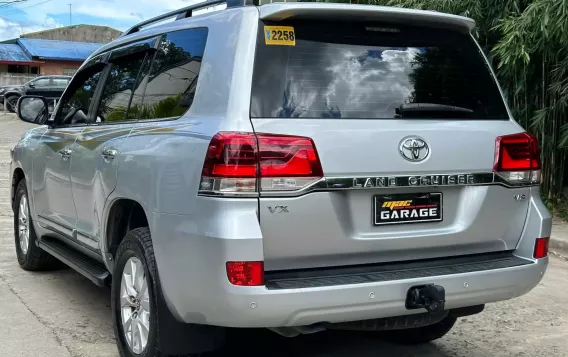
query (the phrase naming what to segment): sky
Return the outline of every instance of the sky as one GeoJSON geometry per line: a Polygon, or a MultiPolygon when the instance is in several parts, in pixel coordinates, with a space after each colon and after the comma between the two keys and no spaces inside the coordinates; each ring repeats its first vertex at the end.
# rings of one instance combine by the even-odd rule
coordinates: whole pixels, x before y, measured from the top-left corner
{"type": "Polygon", "coordinates": [[[122,31],[139,22],[175,9],[191,5],[202,0],[18,0],[19,2],[8,5],[4,4],[15,0],[0,0],[0,41],[16,38],[21,34],[58,27],[70,25],[70,9],[69,4],[71,4],[71,25],[88,24],[109,26],[122,31]]]}

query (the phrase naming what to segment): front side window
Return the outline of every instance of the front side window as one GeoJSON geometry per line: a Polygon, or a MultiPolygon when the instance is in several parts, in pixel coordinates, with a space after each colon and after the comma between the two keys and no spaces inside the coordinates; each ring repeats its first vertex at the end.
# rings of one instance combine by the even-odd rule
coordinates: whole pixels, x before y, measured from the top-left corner
{"type": "Polygon", "coordinates": [[[287,23],[261,23],[258,37],[252,91],[251,116],[258,118],[290,118],[395,119],[415,118],[420,119],[508,119],[508,114],[496,83],[481,52],[470,35],[448,30],[397,25],[366,23],[360,22],[354,23],[304,22],[298,21],[287,23]],[[271,25],[294,27],[295,42],[271,41],[268,36],[279,36],[269,30],[271,25]]]}
{"type": "Polygon", "coordinates": [[[141,83],[141,87],[145,87],[143,98],[137,97],[136,109],[140,119],[176,118],[182,116],[191,106],[195,93],[202,58],[204,53],[208,30],[204,28],[197,28],[169,33],[165,35],[159,46],[148,74],[144,78],[141,83]]]}
{"type": "Polygon", "coordinates": [[[83,124],[87,123],[89,113],[89,109],[105,65],[100,63],[82,70],[70,84],[66,93],[59,106],[61,108],[55,120],[57,124],[62,126],[69,125],[83,124]]]}
{"type": "Polygon", "coordinates": [[[48,78],[40,78],[42,79],[38,79],[30,83],[36,88],[45,88],[50,86],[50,79],[48,78]]]}

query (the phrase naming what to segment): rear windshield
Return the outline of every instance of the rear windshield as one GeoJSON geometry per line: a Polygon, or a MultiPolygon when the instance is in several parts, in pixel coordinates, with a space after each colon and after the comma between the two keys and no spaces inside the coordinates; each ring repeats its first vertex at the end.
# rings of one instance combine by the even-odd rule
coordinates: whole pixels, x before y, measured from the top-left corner
{"type": "Polygon", "coordinates": [[[254,69],[251,104],[251,118],[309,118],[384,119],[407,118],[508,119],[508,115],[495,81],[482,55],[470,35],[445,30],[378,24],[309,22],[279,23],[260,22],[254,69]],[[289,26],[283,29],[284,36],[273,31],[280,41],[271,41],[266,38],[274,28],[265,26],[289,26]],[[295,41],[285,41],[293,36],[295,41]]]}

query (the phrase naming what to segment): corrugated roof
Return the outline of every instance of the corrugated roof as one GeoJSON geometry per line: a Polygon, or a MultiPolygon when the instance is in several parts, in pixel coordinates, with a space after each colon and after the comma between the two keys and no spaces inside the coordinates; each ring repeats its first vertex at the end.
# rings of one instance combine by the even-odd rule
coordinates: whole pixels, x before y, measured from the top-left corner
{"type": "Polygon", "coordinates": [[[19,62],[32,62],[32,60],[27,56],[19,45],[15,44],[0,44],[0,61],[19,62]]]}
{"type": "Polygon", "coordinates": [[[36,39],[20,38],[18,42],[27,54],[35,58],[42,60],[58,60],[83,61],[89,57],[94,51],[105,44],[99,43],[91,43],[66,41],[50,40],[36,39]]]}

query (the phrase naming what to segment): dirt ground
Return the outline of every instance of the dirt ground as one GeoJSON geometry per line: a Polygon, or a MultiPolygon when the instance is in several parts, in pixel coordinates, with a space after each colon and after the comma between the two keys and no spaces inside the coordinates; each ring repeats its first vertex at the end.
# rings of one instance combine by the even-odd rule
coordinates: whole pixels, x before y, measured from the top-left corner
{"type": "MultiPolygon", "coordinates": [[[[0,356],[13,357],[80,357],[118,357],[111,324],[110,289],[96,287],[90,281],[69,269],[43,273],[30,273],[19,268],[15,256],[12,214],[9,201],[9,150],[29,126],[13,116],[0,114],[0,356]]],[[[548,270],[541,284],[530,293],[517,299],[488,305],[482,314],[461,319],[447,336],[435,342],[419,347],[400,347],[383,342],[374,334],[348,333],[323,333],[295,339],[285,339],[264,331],[246,331],[243,339],[232,342],[222,351],[216,352],[214,356],[230,356],[238,353],[245,356],[300,356],[369,357],[374,356],[441,357],[458,356],[477,357],[520,356],[549,357],[568,356],[568,261],[552,256],[548,270]]]]}

